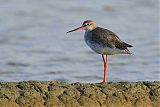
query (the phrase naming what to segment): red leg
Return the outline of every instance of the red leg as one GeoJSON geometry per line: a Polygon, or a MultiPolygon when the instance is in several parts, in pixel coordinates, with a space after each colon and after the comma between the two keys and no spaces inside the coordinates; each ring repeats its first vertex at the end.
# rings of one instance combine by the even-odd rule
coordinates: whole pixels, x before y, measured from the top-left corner
{"type": "Polygon", "coordinates": [[[105,74],[105,81],[103,82],[106,82],[106,79],[108,67],[108,55],[106,55],[106,64],[105,62],[106,66],[106,70],[104,76],[105,74]]]}
{"type": "MultiPolygon", "coordinates": [[[[106,66],[107,68],[106,64],[107,66],[105,59],[104,60],[104,55],[102,53],[102,57],[104,64],[104,75],[103,82],[101,83],[106,82],[106,66]]],[[[107,57],[106,56],[106,58],[107,58],[107,57]]]]}

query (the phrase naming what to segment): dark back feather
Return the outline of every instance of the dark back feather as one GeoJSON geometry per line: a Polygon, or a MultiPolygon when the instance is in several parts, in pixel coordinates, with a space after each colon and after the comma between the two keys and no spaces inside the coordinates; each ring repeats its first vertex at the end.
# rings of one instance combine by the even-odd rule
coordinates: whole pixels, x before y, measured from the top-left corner
{"type": "Polygon", "coordinates": [[[123,50],[127,49],[127,47],[132,47],[132,45],[126,43],[120,40],[120,39],[116,34],[111,31],[110,30],[99,27],[95,28],[95,29],[91,31],[93,36],[92,37],[92,41],[99,43],[100,43],[109,47],[113,48],[117,48],[123,50]]]}

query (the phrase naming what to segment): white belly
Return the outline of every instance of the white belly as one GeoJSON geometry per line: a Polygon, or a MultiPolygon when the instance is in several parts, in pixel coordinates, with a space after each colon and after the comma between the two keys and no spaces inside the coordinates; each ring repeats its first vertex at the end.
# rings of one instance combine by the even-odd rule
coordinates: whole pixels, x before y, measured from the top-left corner
{"type": "Polygon", "coordinates": [[[123,51],[115,48],[105,47],[104,47],[98,44],[94,44],[87,42],[86,42],[89,47],[95,52],[99,54],[110,55],[118,54],[122,53],[121,54],[125,52],[123,51]]]}
{"type": "Polygon", "coordinates": [[[95,52],[99,54],[110,55],[118,54],[122,54],[126,53],[122,50],[116,48],[112,48],[102,45],[103,44],[93,42],[91,38],[93,36],[87,32],[85,32],[85,34],[84,38],[87,45],[95,52]]]}

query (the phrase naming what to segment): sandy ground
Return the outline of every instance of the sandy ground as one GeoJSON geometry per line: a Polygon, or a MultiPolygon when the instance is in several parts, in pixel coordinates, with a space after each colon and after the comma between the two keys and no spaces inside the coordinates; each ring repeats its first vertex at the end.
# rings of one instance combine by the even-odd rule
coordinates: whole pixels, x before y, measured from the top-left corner
{"type": "Polygon", "coordinates": [[[0,107],[160,107],[160,81],[150,82],[110,82],[106,84],[95,83],[91,84],[87,83],[74,83],[70,84],[65,82],[53,81],[45,81],[41,82],[37,81],[26,81],[22,82],[0,82],[0,107]]]}

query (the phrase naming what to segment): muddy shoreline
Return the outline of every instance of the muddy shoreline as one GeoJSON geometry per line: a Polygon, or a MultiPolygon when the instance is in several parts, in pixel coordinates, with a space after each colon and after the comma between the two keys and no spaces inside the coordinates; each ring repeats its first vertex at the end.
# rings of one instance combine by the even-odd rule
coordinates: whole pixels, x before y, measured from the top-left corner
{"type": "Polygon", "coordinates": [[[160,81],[148,82],[147,81],[141,82],[110,82],[106,84],[95,83],[91,84],[87,83],[72,83],[70,84],[65,82],[55,81],[25,81],[21,82],[0,82],[0,103],[1,107],[160,107],[160,81]]]}

